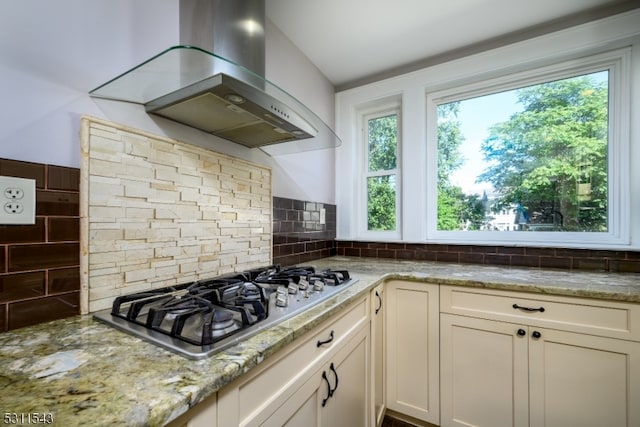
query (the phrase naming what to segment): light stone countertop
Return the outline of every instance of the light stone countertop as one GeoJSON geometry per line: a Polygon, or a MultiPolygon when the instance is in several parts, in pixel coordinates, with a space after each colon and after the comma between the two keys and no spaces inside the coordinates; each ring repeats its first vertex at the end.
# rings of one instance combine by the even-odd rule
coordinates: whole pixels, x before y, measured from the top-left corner
{"type": "Polygon", "coordinates": [[[360,258],[332,257],[307,263],[318,268],[347,269],[358,282],[327,301],[256,335],[229,349],[204,360],[189,360],[93,320],[91,316],[77,316],[0,334],[0,419],[4,422],[6,413],[15,413],[20,416],[35,412],[52,414],[55,426],[86,426],[157,426],[165,424],[217,391],[325,320],[329,319],[345,306],[382,281],[393,278],[451,285],[458,285],[583,297],[640,303],[640,275],[574,272],[360,258]]]}

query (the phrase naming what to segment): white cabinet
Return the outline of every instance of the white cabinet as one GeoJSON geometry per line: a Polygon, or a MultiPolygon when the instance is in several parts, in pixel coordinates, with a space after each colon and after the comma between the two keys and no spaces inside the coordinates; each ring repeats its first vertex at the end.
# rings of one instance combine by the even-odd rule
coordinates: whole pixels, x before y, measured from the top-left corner
{"type": "Polygon", "coordinates": [[[574,425],[584,427],[631,427],[640,426],[640,343],[628,341],[540,328],[529,328],[530,390],[530,427],[561,427],[574,425]]]}
{"type": "Polygon", "coordinates": [[[458,287],[441,287],[441,426],[467,426],[596,427],[600,426],[629,427],[640,425],[640,352],[640,309],[638,305],[603,301],[458,287]]]}
{"type": "Polygon", "coordinates": [[[325,425],[339,417],[333,425],[356,425],[368,426],[370,421],[370,350],[370,299],[365,296],[338,313],[331,319],[292,343],[270,359],[218,392],[218,425],[231,426],[280,425],[302,426],[325,425]],[[321,401],[331,394],[323,407],[321,401]],[[352,424],[343,424],[344,419],[352,424]]]}
{"type": "Polygon", "coordinates": [[[330,427],[338,427],[369,426],[369,406],[368,402],[370,394],[368,355],[370,348],[368,328],[364,327],[353,337],[352,337],[336,355],[297,390],[260,425],[267,427],[294,426],[307,427],[317,426],[330,427]]]}
{"type": "Polygon", "coordinates": [[[229,385],[172,424],[179,427],[222,426],[380,426],[386,412],[439,426],[516,427],[635,427],[640,425],[640,304],[487,289],[390,279],[290,344],[280,352],[229,385]]]}
{"type": "Polygon", "coordinates": [[[385,296],[385,285],[384,283],[377,286],[372,292],[371,298],[372,338],[372,361],[373,403],[374,413],[373,418],[376,426],[380,426],[384,418],[386,407],[386,378],[385,353],[386,345],[385,322],[386,307],[385,296]]]}
{"type": "Polygon", "coordinates": [[[528,426],[528,374],[526,338],[521,338],[517,334],[518,326],[512,324],[468,317],[444,314],[441,317],[441,426],[466,426],[493,427],[528,426]]]}
{"type": "Polygon", "coordinates": [[[386,303],[386,372],[387,405],[389,409],[408,416],[435,424],[439,424],[439,286],[429,283],[389,280],[386,285],[385,299],[386,303]]]}

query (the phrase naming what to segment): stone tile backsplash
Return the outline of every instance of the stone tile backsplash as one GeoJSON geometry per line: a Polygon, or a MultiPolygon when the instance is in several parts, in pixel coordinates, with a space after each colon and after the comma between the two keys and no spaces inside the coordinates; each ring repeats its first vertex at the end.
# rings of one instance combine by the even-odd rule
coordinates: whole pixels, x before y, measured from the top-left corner
{"type": "Polygon", "coordinates": [[[82,243],[86,273],[80,278],[88,291],[81,301],[81,311],[88,312],[109,308],[114,298],[120,295],[162,287],[267,265],[272,259],[272,211],[271,170],[266,167],[187,144],[95,119],[83,118],[82,137],[81,193],[82,243]]]}

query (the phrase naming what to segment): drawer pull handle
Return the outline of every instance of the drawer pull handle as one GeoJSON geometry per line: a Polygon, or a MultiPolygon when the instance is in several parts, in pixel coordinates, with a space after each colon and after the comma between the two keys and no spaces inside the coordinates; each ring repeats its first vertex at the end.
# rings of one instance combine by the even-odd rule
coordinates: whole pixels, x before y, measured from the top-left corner
{"type": "Polygon", "coordinates": [[[545,308],[544,307],[534,308],[530,307],[520,306],[517,304],[513,304],[512,308],[530,312],[536,312],[536,311],[540,312],[544,312],[545,310],[545,308]]]}
{"type": "Polygon", "coordinates": [[[517,334],[520,336],[524,336],[526,335],[526,331],[523,329],[518,329],[517,334]]]}
{"type": "Polygon", "coordinates": [[[322,399],[322,407],[325,407],[326,404],[329,399],[332,395],[332,392],[330,384],[325,370],[322,374],[322,379],[326,382],[327,386],[327,397],[322,399]]]}
{"type": "Polygon", "coordinates": [[[379,304],[379,305],[375,310],[375,311],[376,316],[382,307],[382,299],[377,290],[375,293],[376,298],[377,297],[379,304]]]}
{"type": "Polygon", "coordinates": [[[321,347],[322,345],[327,344],[332,342],[334,338],[334,332],[332,329],[331,331],[328,339],[324,340],[318,340],[317,343],[317,347],[321,347]]]}
{"type": "Polygon", "coordinates": [[[537,339],[541,338],[541,333],[539,331],[535,331],[532,333],[532,337],[535,339],[537,339]]]}

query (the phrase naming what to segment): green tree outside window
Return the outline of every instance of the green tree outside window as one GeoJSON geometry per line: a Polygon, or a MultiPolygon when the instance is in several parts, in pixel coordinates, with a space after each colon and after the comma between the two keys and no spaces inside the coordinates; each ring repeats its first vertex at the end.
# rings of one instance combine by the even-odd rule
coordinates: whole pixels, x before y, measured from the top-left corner
{"type": "Polygon", "coordinates": [[[367,132],[368,148],[367,166],[369,174],[366,181],[367,187],[367,229],[371,231],[392,231],[397,229],[396,214],[396,197],[397,191],[395,174],[388,172],[396,170],[397,164],[398,128],[398,114],[391,114],[386,116],[369,119],[367,132]]]}
{"type": "Polygon", "coordinates": [[[458,116],[461,101],[438,105],[438,230],[490,230],[489,224],[496,213],[517,207],[522,211],[520,229],[554,231],[607,231],[608,81],[596,79],[595,74],[562,79],[515,90],[521,110],[513,113],[508,120],[490,125],[488,138],[481,142],[480,149],[486,165],[485,170],[476,178],[476,183],[490,183],[494,193],[489,201],[486,195],[468,194],[450,183],[451,174],[465,165],[459,149],[465,138],[461,131],[458,116]]]}

